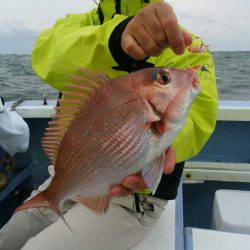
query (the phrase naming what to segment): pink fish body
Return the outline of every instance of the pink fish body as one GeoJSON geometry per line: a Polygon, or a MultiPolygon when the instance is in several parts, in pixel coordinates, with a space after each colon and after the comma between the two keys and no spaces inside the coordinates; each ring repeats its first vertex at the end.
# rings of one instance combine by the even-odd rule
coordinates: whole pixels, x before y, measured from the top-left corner
{"type": "Polygon", "coordinates": [[[77,200],[97,214],[106,212],[109,202],[109,190],[112,185],[120,183],[124,177],[141,171],[148,186],[155,192],[163,171],[165,152],[184,125],[189,107],[199,92],[200,88],[196,73],[193,69],[153,68],[149,68],[126,75],[112,80],[101,74],[95,75],[88,71],[81,69],[83,75],[74,77],[78,84],[69,85],[59,108],[43,140],[44,149],[54,163],[55,169],[55,176],[47,189],[19,207],[17,211],[33,207],[47,207],[52,209],[62,217],[61,210],[64,202],[68,199],[77,200]]]}

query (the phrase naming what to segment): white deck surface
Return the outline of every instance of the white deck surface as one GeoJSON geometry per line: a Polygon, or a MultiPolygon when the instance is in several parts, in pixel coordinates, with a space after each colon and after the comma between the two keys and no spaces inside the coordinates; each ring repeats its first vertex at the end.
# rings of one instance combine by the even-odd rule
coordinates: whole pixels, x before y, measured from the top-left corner
{"type": "Polygon", "coordinates": [[[188,230],[186,240],[186,250],[249,250],[250,248],[250,235],[230,233],[202,229],[192,228],[188,228],[188,230]]]}
{"type": "MultiPolygon", "coordinates": [[[[119,222],[114,222],[112,226],[111,224],[112,232],[107,230],[108,225],[105,226],[105,219],[100,223],[101,218],[95,215],[81,205],[77,205],[70,210],[65,216],[67,222],[73,230],[73,234],[65,225],[64,222],[60,219],[33,238],[26,243],[22,250],[78,250],[109,250],[109,247],[107,248],[106,244],[110,244],[110,238],[113,237],[113,240],[117,240],[122,241],[124,238],[119,230],[119,222]],[[93,236],[95,241],[99,241],[95,247],[91,247],[90,242],[93,242],[93,236]],[[96,228],[98,232],[96,235],[96,228]]],[[[137,246],[132,248],[132,250],[175,250],[175,201],[170,201],[167,206],[161,218],[146,238],[140,242],[137,246]]],[[[129,223],[128,218],[124,220],[122,219],[123,223],[129,223]]],[[[123,249],[116,249],[119,250],[125,250],[123,249]]],[[[125,233],[130,233],[126,231],[125,233]]]]}

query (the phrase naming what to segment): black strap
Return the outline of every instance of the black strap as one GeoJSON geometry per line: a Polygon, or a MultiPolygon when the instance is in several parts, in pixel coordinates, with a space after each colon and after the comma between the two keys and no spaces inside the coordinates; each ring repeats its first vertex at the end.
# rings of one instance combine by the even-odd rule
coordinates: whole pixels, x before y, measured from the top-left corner
{"type": "Polygon", "coordinates": [[[178,189],[183,171],[185,162],[180,162],[175,165],[174,171],[170,174],[163,174],[163,175],[154,196],[155,197],[166,200],[173,200],[176,198],[178,191],[178,189]]]}
{"type": "Polygon", "coordinates": [[[131,72],[146,68],[153,67],[155,65],[146,61],[148,58],[138,61],[131,57],[123,51],[121,44],[121,38],[122,34],[130,20],[134,17],[132,16],[119,23],[113,31],[110,37],[109,42],[109,48],[112,55],[115,61],[117,62],[118,66],[111,67],[113,68],[113,69],[121,71],[131,72]]]}
{"type": "Polygon", "coordinates": [[[104,22],[104,15],[100,5],[99,3],[98,10],[97,9],[98,13],[100,25],[101,24],[105,23],[104,22]]]}
{"type": "Polygon", "coordinates": [[[121,0],[115,0],[115,4],[116,2],[115,6],[116,14],[121,14],[121,0]]]}
{"type": "Polygon", "coordinates": [[[134,193],[135,204],[136,212],[140,213],[141,212],[140,208],[140,204],[139,195],[136,193],[134,193]]]}

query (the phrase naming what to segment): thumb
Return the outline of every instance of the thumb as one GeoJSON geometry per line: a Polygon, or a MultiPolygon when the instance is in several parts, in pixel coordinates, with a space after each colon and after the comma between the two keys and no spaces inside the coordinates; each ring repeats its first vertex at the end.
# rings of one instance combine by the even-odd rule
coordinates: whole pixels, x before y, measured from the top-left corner
{"type": "Polygon", "coordinates": [[[176,164],[176,159],[174,150],[171,145],[167,150],[166,153],[164,168],[163,170],[165,174],[169,174],[172,173],[176,164]]]}

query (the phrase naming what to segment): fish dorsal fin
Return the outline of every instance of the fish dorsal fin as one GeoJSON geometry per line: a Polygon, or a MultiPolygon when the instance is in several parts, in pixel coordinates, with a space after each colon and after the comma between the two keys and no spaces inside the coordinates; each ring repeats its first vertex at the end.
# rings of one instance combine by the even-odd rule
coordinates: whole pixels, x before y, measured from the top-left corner
{"type": "Polygon", "coordinates": [[[55,108],[56,109],[56,113],[53,117],[51,122],[49,122],[49,127],[42,140],[42,145],[46,153],[50,158],[53,164],[55,163],[57,155],[57,151],[61,141],[67,130],[70,125],[75,118],[77,114],[84,106],[86,102],[102,85],[110,83],[110,78],[104,74],[100,73],[96,74],[84,68],[78,68],[79,75],[72,75],[74,83],[66,86],[63,92],[63,98],[59,100],[60,106],[55,108]]]}

